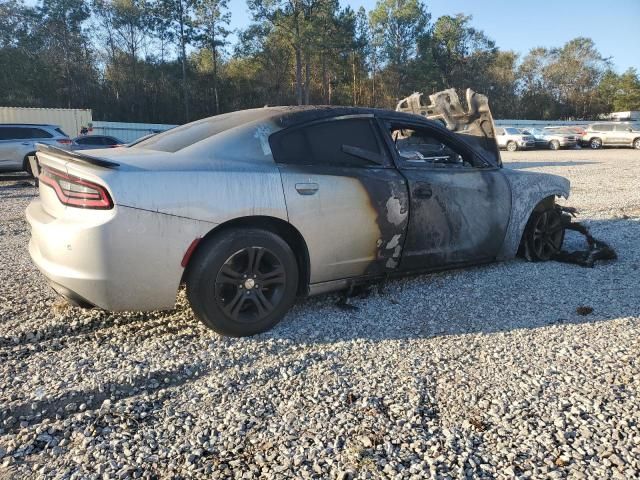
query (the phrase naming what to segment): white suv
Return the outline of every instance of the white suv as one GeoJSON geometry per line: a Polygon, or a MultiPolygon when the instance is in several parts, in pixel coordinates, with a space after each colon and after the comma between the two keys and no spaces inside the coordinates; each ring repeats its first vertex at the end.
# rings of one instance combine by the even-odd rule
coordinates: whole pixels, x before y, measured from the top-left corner
{"type": "Polygon", "coordinates": [[[611,123],[596,123],[588,126],[585,133],[582,138],[582,143],[594,149],[598,149],[604,146],[629,146],[640,150],[640,126],[629,123],[611,123]]]}
{"type": "Polygon", "coordinates": [[[35,143],[44,143],[67,149],[71,148],[72,140],[57,126],[53,125],[31,124],[0,124],[0,171],[16,171],[23,170],[31,174],[31,168],[28,159],[28,157],[34,154],[36,150],[35,143]]]}
{"type": "Polygon", "coordinates": [[[496,133],[496,140],[499,148],[504,148],[509,151],[515,151],[521,149],[535,148],[535,138],[531,135],[523,134],[520,130],[514,127],[498,127],[495,129],[496,133]]]}

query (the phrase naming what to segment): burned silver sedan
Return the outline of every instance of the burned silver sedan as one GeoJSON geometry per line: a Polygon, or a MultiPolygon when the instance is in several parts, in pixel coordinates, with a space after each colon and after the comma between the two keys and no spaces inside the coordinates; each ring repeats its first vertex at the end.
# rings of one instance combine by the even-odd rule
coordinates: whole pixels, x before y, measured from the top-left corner
{"type": "Polygon", "coordinates": [[[557,176],[502,169],[491,125],[471,119],[457,133],[437,122],[412,114],[364,108],[320,107],[273,107],[230,113],[194,122],[159,134],[132,147],[74,153],[43,146],[37,154],[40,166],[40,196],[26,209],[32,231],[30,255],[56,291],[77,305],[115,310],[144,310],[174,308],[178,287],[185,282],[187,296],[196,316],[212,329],[225,335],[244,336],[267,330],[283,318],[298,296],[312,295],[411,272],[426,272],[513,258],[521,247],[530,260],[547,260],[561,246],[563,234],[555,198],[569,195],[569,181],[557,176]]]}

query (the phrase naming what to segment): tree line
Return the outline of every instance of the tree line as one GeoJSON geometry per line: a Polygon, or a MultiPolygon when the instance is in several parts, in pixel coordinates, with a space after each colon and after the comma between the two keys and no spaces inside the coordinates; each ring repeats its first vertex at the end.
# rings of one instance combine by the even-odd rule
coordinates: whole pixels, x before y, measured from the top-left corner
{"type": "Polygon", "coordinates": [[[640,77],[634,68],[620,74],[613,71],[611,60],[602,56],[591,38],[578,37],[557,48],[534,48],[522,57],[512,51],[499,49],[491,38],[473,26],[471,17],[462,14],[433,18],[421,0],[379,0],[373,10],[344,8],[337,0],[246,0],[253,21],[231,41],[229,0],[44,0],[32,7],[19,0],[0,0],[0,106],[91,108],[95,118],[117,121],[179,123],[238,109],[285,104],[332,104],[394,108],[398,100],[418,90],[427,94],[452,87],[462,91],[467,87],[488,95],[495,118],[560,119],[592,119],[606,112],[640,109],[640,77]]]}

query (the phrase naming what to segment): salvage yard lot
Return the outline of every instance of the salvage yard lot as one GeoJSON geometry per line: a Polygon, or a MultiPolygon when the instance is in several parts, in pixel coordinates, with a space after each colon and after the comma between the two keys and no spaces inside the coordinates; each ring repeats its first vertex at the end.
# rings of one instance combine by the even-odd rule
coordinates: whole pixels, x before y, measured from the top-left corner
{"type": "MultiPolygon", "coordinates": [[[[595,237],[612,244],[620,259],[588,269],[561,263],[530,264],[523,260],[389,282],[382,291],[351,302],[358,310],[338,308],[336,295],[300,301],[284,321],[265,334],[243,339],[223,338],[205,329],[193,316],[182,294],[175,311],[115,314],[66,308],[56,299],[30,261],[27,250],[29,231],[23,212],[36,191],[21,177],[0,173],[0,478],[18,478],[26,475],[80,478],[226,477],[245,478],[446,477],[635,478],[640,471],[640,150],[585,150],[502,153],[507,167],[565,175],[572,181],[572,198],[561,203],[577,207],[595,237]],[[576,308],[591,307],[594,312],[581,317],[576,308]]],[[[568,234],[568,245],[581,246],[579,237],[568,234]]]]}

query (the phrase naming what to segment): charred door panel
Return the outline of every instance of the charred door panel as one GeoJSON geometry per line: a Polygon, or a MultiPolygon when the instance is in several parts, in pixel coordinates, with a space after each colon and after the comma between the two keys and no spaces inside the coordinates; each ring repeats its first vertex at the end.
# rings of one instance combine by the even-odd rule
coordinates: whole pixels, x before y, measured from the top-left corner
{"type": "Polygon", "coordinates": [[[410,220],[401,265],[402,269],[435,269],[450,265],[488,261],[496,257],[502,245],[509,220],[511,205],[511,193],[508,183],[500,171],[471,168],[460,169],[443,167],[431,169],[403,169],[402,173],[407,177],[410,194],[410,220]]]}
{"type": "Polygon", "coordinates": [[[281,173],[289,220],[302,234],[308,246],[311,266],[311,284],[315,283],[366,275],[377,275],[392,271],[398,266],[408,222],[409,198],[405,181],[399,172],[391,168],[368,168],[325,166],[279,165],[281,173]]]}

